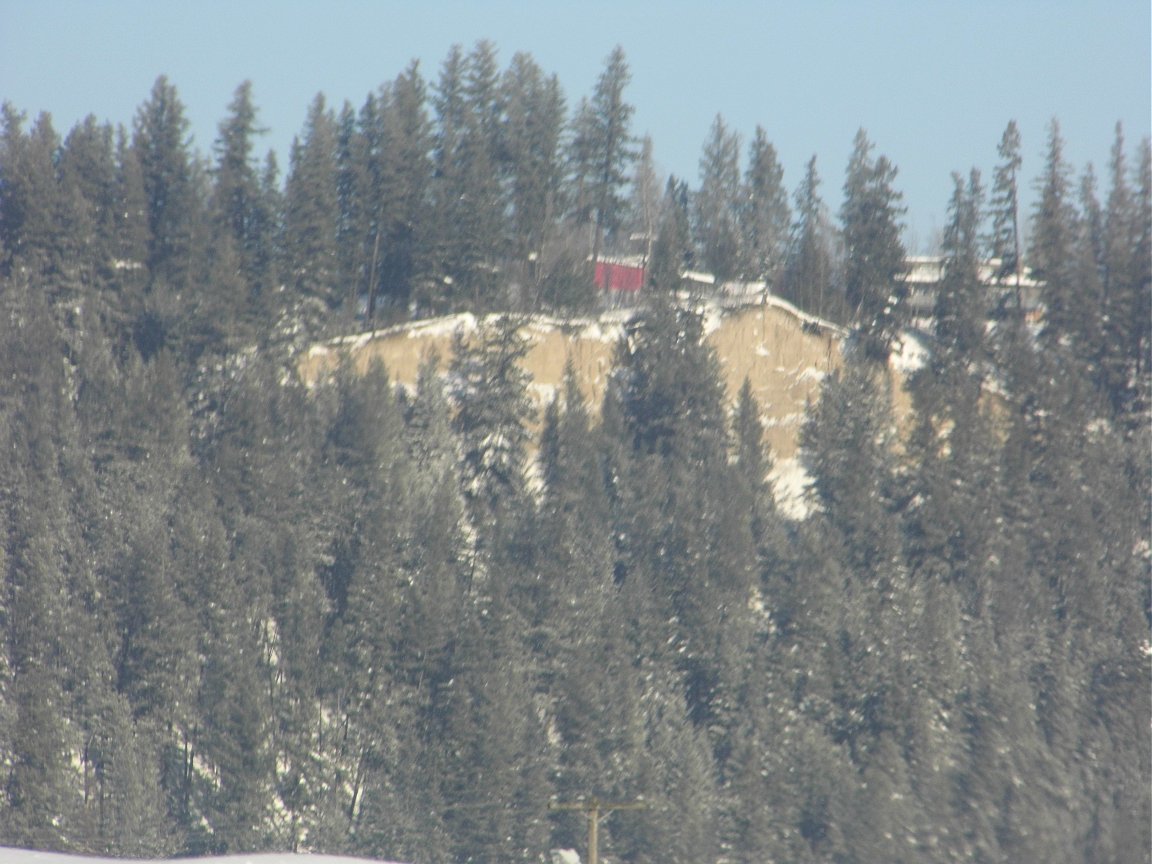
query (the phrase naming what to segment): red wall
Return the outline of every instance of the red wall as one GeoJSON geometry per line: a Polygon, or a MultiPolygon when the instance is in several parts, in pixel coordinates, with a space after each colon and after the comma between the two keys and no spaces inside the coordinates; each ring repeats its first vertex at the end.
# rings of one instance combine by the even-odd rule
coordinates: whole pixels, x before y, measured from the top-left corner
{"type": "Polygon", "coordinates": [[[596,263],[594,278],[595,284],[602,290],[629,292],[636,292],[642,289],[645,278],[645,269],[641,267],[618,264],[600,261],[596,263]]]}

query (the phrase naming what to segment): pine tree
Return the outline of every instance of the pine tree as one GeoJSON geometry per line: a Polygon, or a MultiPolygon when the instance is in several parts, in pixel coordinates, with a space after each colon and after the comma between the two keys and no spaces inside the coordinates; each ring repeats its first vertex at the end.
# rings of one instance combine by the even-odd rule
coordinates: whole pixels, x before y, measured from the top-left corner
{"type": "Polygon", "coordinates": [[[594,203],[590,192],[596,167],[594,147],[595,135],[595,121],[592,106],[585,96],[580,100],[570,120],[566,135],[565,164],[567,169],[565,201],[567,205],[567,214],[575,229],[580,232],[581,238],[587,233],[587,248],[591,249],[592,241],[594,203]]]}
{"type": "Polygon", "coordinates": [[[1110,186],[1104,214],[1102,276],[1102,384],[1114,412],[1121,415],[1131,411],[1137,402],[1142,376],[1139,370],[1148,368],[1143,361],[1141,345],[1147,342],[1148,325],[1145,321],[1149,304],[1146,299],[1148,243],[1147,215],[1141,213],[1141,185],[1131,186],[1124,149],[1123,129],[1118,123],[1110,163],[1110,186]]]}
{"type": "Polygon", "coordinates": [[[674,295],[681,287],[684,270],[694,262],[691,240],[687,184],[671,176],[667,182],[659,216],[658,227],[647,270],[647,285],[663,295],[674,295]]]}
{"type": "Polygon", "coordinates": [[[139,160],[147,208],[149,232],[147,266],[152,280],[179,290],[187,277],[200,197],[194,183],[193,159],[190,152],[189,121],[175,87],[164,75],[155,82],[149,98],[139,109],[135,120],[132,144],[139,160]]]}
{"type": "Polygon", "coordinates": [[[774,492],[769,476],[773,466],[773,459],[764,442],[764,424],[761,418],[761,408],[753,393],[750,380],[746,377],[738,394],[732,418],[732,432],[733,452],[731,459],[737,474],[738,496],[747,500],[736,505],[738,510],[744,509],[750,514],[752,534],[764,554],[771,541],[778,539],[772,536],[776,514],[774,492]]]}
{"type": "Polygon", "coordinates": [[[1030,257],[1035,277],[1043,281],[1042,298],[1045,305],[1043,335],[1048,345],[1060,344],[1064,340],[1076,340],[1083,316],[1095,314],[1095,310],[1085,308],[1078,293],[1073,268],[1075,257],[1073,251],[1076,215],[1072,201],[1070,170],[1063,157],[1063,143],[1058,122],[1050,123],[1047,155],[1044,171],[1038,181],[1039,193],[1033,216],[1033,233],[1030,257]]]}
{"type": "Polygon", "coordinates": [[[898,556],[898,537],[892,515],[895,491],[890,404],[885,373],[868,363],[849,363],[843,371],[826,380],[819,401],[804,425],[801,439],[806,466],[813,479],[811,491],[822,512],[844,540],[844,566],[885,590],[898,556]]]}
{"type": "Polygon", "coordinates": [[[115,196],[115,213],[114,282],[120,286],[122,294],[127,295],[120,301],[126,308],[138,302],[146,283],[146,267],[148,251],[148,208],[139,154],[131,144],[126,131],[121,127],[117,130],[116,145],[117,172],[115,196]]]}
{"type": "Polygon", "coordinates": [[[630,125],[634,107],[624,101],[624,91],[632,77],[622,48],[617,46],[606,59],[605,67],[598,80],[586,115],[590,172],[587,179],[587,198],[593,211],[592,258],[597,261],[606,240],[611,243],[621,223],[625,203],[620,194],[628,179],[628,169],[635,157],[630,125]]]}
{"type": "Polygon", "coordinates": [[[557,77],[545,75],[529,54],[516,53],[501,80],[501,101],[504,113],[500,152],[512,214],[512,247],[517,260],[531,260],[533,254],[539,257],[552,237],[561,208],[560,187],[562,177],[561,142],[565,119],[565,101],[557,77]]]}
{"type": "Polygon", "coordinates": [[[1000,267],[997,275],[1001,278],[1011,277],[1015,288],[1015,305],[1017,310],[1021,309],[1020,285],[1023,263],[1021,246],[1018,177],[1022,163],[1020,134],[1015,121],[1010,120],[998,146],[998,154],[1001,160],[995,170],[990,205],[992,217],[992,233],[989,244],[991,257],[1000,261],[1000,267]]]}
{"type": "Polygon", "coordinates": [[[343,298],[336,281],[341,270],[337,258],[337,229],[339,214],[337,191],[337,121],[319,93],[309,108],[302,139],[294,139],[284,201],[284,235],[285,273],[293,290],[304,297],[317,298],[333,308],[343,298]]]}
{"type": "Polygon", "coordinates": [[[1104,258],[1104,217],[1097,193],[1097,183],[1094,168],[1089,164],[1081,176],[1078,191],[1079,207],[1074,226],[1073,255],[1073,276],[1087,316],[1078,323],[1078,342],[1081,347],[1081,360],[1090,379],[1102,390],[1105,385],[1105,360],[1104,331],[1107,313],[1104,294],[1104,280],[1106,269],[1104,258]]]}
{"type": "Polygon", "coordinates": [[[659,181],[656,175],[653,152],[653,143],[650,136],[642,136],[640,147],[632,180],[632,191],[629,217],[627,222],[630,232],[630,238],[640,239],[643,244],[643,260],[647,264],[652,260],[661,208],[659,181]]]}
{"type": "Polygon", "coordinates": [[[765,131],[758,126],[749,147],[747,168],[744,175],[741,220],[745,258],[744,277],[766,281],[773,288],[779,286],[784,269],[792,218],[783,181],[783,172],[774,147],[768,140],[765,131]]]}
{"type": "Polygon", "coordinates": [[[973,168],[966,182],[959,174],[953,174],[954,191],[949,206],[949,222],[945,229],[942,248],[945,260],[945,271],[938,290],[933,311],[936,346],[943,363],[978,364],[983,358],[984,328],[988,304],[980,277],[980,234],[983,194],[979,172],[973,168]]]}
{"type": "Polygon", "coordinates": [[[462,480],[473,517],[481,526],[498,517],[503,509],[513,505],[525,490],[525,472],[529,434],[528,425],[536,414],[527,392],[530,377],[520,365],[529,347],[518,320],[510,316],[501,316],[490,323],[484,324],[468,339],[459,331],[454,337],[450,368],[452,397],[456,410],[453,426],[461,442],[462,480]]]}
{"type": "Polygon", "coordinates": [[[797,189],[795,197],[797,218],[792,228],[783,282],[783,295],[805,310],[840,322],[848,319],[844,299],[835,281],[831,230],[825,205],[819,195],[820,180],[816,167],[816,156],[808,161],[804,179],[797,189]]]}
{"type": "Polygon", "coordinates": [[[378,267],[382,294],[387,305],[405,310],[429,266],[426,246],[429,236],[429,218],[427,197],[432,170],[430,158],[432,135],[426,105],[426,85],[417,64],[413,63],[392,82],[383,106],[383,185],[380,202],[385,209],[380,228],[382,232],[378,267]]]}
{"type": "Polygon", "coordinates": [[[91,114],[66,135],[59,159],[59,175],[64,194],[71,198],[75,224],[75,240],[77,257],[82,261],[89,280],[99,278],[102,283],[111,275],[115,254],[117,169],[113,128],[108,124],[99,124],[91,114]]]}
{"type": "Polygon", "coordinates": [[[27,133],[23,131],[23,116],[6,102],[3,107],[4,128],[0,146],[3,157],[0,179],[3,184],[3,194],[0,200],[0,247],[9,258],[6,266],[11,269],[17,256],[25,267],[58,281],[64,276],[69,257],[67,245],[72,239],[67,229],[71,227],[70,202],[65,199],[58,180],[56,166],[61,145],[49,115],[41,114],[27,133]]]}
{"type": "Polygon", "coordinates": [[[505,237],[505,204],[500,183],[499,145],[501,106],[494,45],[481,40],[467,56],[455,45],[443,64],[434,100],[437,122],[434,199],[438,259],[444,278],[445,299],[456,298],[456,304],[463,302],[475,310],[490,309],[495,303],[496,273],[501,262],[505,237]]]}
{"type": "Polygon", "coordinates": [[[258,196],[251,214],[251,235],[252,253],[249,289],[257,319],[270,320],[275,289],[280,285],[278,265],[282,255],[279,245],[282,227],[283,196],[280,189],[279,168],[274,151],[268,151],[260,174],[258,196]]]}
{"type": "Polygon", "coordinates": [[[374,285],[368,284],[374,276],[372,269],[379,254],[371,212],[380,193],[377,163],[382,141],[379,118],[379,104],[375,95],[370,93],[358,115],[347,100],[336,117],[336,196],[338,212],[335,235],[339,268],[338,280],[341,285],[346,314],[359,313],[359,297],[366,294],[370,307],[374,305],[374,285]]]}
{"type": "Polygon", "coordinates": [[[220,125],[215,147],[217,156],[214,181],[214,216],[220,228],[226,231],[240,259],[242,272],[246,283],[255,281],[256,238],[255,233],[255,212],[259,205],[260,185],[257,167],[253,159],[253,138],[263,131],[256,123],[257,111],[252,101],[252,83],[246,80],[238,86],[228,107],[229,115],[220,125]]]}
{"type": "Polygon", "coordinates": [[[907,288],[901,278],[905,267],[905,252],[900,237],[901,227],[899,221],[904,212],[900,194],[892,187],[897,171],[885,157],[872,158],[873,145],[862,128],[857,133],[847,171],[841,215],[845,246],[845,288],[847,305],[857,326],[866,357],[876,360],[885,360],[906,319],[907,288]]]}
{"type": "Polygon", "coordinates": [[[721,117],[716,115],[700,161],[701,187],[694,200],[694,231],[705,269],[714,275],[718,285],[740,274],[742,267],[742,257],[740,223],[740,172],[739,155],[740,141],[737,133],[729,131],[721,117]]]}

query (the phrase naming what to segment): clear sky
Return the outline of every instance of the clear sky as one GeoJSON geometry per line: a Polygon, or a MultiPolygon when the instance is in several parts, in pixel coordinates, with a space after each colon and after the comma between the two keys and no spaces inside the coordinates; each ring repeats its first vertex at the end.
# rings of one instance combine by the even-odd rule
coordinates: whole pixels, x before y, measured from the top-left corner
{"type": "Polygon", "coordinates": [[[836,210],[853,135],[860,126],[898,168],[914,246],[924,246],[943,223],[953,172],[978,167],[990,178],[1001,133],[1011,118],[1021,126],[1029,182],[1042,167],[1048,122],[1059,118],[1069,160],[1078,170],[1091,161],[1104,179],[1116,121],[1123,122],[1130,149],[1152,131],[1152,12],[1146,0],[651,0],[322,0],[0,0],[0,97],[31,116],[47,110],[62,134],[87,114],[129,126],[157,76],[166,73],[186,105],[197,149],[208,154],[236,85],[251,79],[260,122],[269,130],[258,147],[276,150],[283,168],[312,96],[322,91],[336,107],[348,99],[358,109],[367,94],[418,58],[427,79],[434,81],[450,46],[491,39],[503,67],[517,51],[528,51],[546,72],[557,74],[571,106],[591,91],[610,50],[622,45],[634,77],[626,95],[635,107],[634,132],[652,135],[658,167],[697,184],[700,152],[716,113],[747,142],[759,124],[779,151],[788,187],[793,190],[809,157],[816,154],[825,200],[836,210]]]}

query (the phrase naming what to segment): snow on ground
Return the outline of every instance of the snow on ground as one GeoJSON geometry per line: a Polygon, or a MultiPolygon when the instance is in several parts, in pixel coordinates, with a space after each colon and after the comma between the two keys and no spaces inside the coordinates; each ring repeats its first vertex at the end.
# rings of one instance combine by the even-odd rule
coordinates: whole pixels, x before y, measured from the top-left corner
{"type": "Polygon", "coordinates": [[[928,359],[930,352],[922,337],[911,331],[905,331],[895,345],[889,361],[890,368],[907,375],[924,367],[928,359]]]}
{"type": "MultiPolygon", "coordinates": [[[[313,854],[300,855],[289,853],[262,853],[258,854],[236,855],[180,859],[181,863],[194,864],[201,861],[205,864],[364,864],[372,859],[313,854]]],[[[0,847],[0,864],[123,864],[123,859],[103,858],[0,847]]],[[[171,861],[133,859],[133,864],[171,864],[171,861]]]]}
{"type": "Polygon", "coordinates": [[[803,325],[807,325],[818,330],[826,330],[832,332],[841,337],[846,337],[849,332],[845,328],[833,322],[805,312],[786,300],[772,293],[765,293],[764,298],[765,305],[785,310],[802,322],[803,325]]]}
{"type": "Polygon", "coordinates": [[[812,480],[797,457],[792,458],[775,460],[769,478],[773,485],[777,505],[783,514],[791,519],[802,520],[809,515],[810,509],[805,491],[812,480]]]}

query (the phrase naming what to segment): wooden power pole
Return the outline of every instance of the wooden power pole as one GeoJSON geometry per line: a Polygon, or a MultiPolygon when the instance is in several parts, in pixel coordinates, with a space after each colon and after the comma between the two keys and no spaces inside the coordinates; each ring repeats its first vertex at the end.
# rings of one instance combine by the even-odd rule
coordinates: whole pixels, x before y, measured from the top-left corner
{"type": "Polygon", "coordinates": [[[598,864],[598,841],[600,816],[616,810],[645,810],[647,806],[644,801],[624,802],[604,802],[594,797],[589,799],[569,803],[549,802],[549,809],[557,811],[581,811],[587,813],[588,823],[588,864],[598,864]]]}

